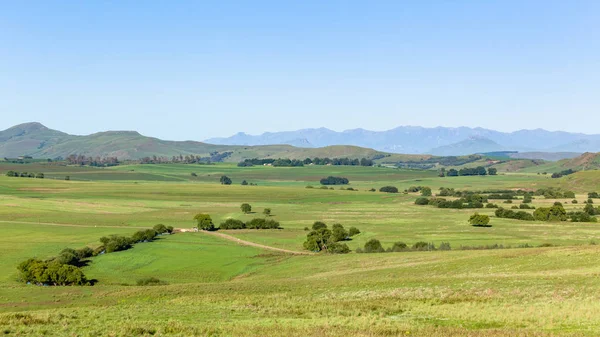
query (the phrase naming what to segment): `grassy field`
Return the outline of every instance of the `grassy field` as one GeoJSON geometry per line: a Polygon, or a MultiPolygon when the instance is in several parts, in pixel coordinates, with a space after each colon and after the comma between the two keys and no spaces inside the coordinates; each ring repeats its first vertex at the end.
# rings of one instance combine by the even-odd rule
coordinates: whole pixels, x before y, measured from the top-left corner
{"type": "MultiPolygon", "coordinates": [[[[452,210],[413,205],[417,194],[388,194],[367,190],[391,184],[402,190],[413,185],[431,186],[435,193],[440,186],[476,190],[559,186],[576,191],[579,204],[564,203],[567,210],[581,209],[589,191],[600,191],[600,171],[586,171],[558,179],[531,173],[513,173],[496,176],[439,178],[434,172],[383,168],[315,166],[296,168],[251,167],[243,169],[231,164],[207,165],[139,165],[97,169],[65,166],[27,165],[0,163],[0,171],[14,170],[45,173],[58,178],[68,174],[73,180],[0,177],[0,271],[0,331],[6,335],[98,336],[201,335],[224,336],[266,335],[273,336],[377,336],[400,335],[439,336],[595,336],[600,331],[598,265],[600,226],[596,223],[546,223],[494,218],[492,209],[479,211],[492,216],[491,228],[473,228],[466,223],[473,210],[452,210]],[[99,282],[93,287],[39,287],[18,283],[16,265],[29,257],[50,258],[66,247],[99,246],[99,237],[111,234],[129,235],[138,229],[161,223],[179,228],[194,227],[192,217],[199,212],[210,213],[216,224],[229,217],[245,220],[263,216],[261,211],[271,207],[274,220],[280,221],[284,229],[221,231],[229,236],[269,246],[301,251],[306,230],[316,220],[358,227],[362,232],[347,244],[353,250],[375,237],[386,247],[400,240],[410,245],[418,241],[451,243],[452,251],[364,254],[295,256],[245,245],[203,233],[180,233],[137,245],[131,250],[93,257],[84,272],[99,282]],[[356,191],[318,189],[318,180],[329,175],[348,177],[356,191]],[[493,244],[508,246],[551,244],[555,247],[490,250],[460,250],[461,246],[493,244]],[[169,285],[149,287],[136,286],[137,279],[155,276],[169,285]],[[253,205],[253,214],[242,214],[238,206],[245,201],[253,205]],[[230,187],[217,184],[223,173],[235,181],[230,187]],[[240,186],[242,179],[259,186],[240,186]]],[[[535,198],[533,206],[551,205],[555,200],[535,198]]]]}

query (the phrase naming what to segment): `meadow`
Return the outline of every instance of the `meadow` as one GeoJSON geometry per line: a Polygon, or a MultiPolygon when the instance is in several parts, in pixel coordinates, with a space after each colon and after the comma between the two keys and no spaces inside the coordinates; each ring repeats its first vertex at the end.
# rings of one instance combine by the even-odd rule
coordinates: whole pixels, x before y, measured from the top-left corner
{"type": "MultiPolygon", "coordinates": [[[[542,222],[495,218],[493,209],[476,210],[491,217],[492,228],[471,227],[467,222],[474,209],[453,210],[414,205],[418,193],[394,194],[368,191],[390,184],[402,190],[415,185],[430,186],[435,194],[440,187],[472,190],[561,187],[576,191],[579,204],[565,203],[566,210],[581,210],[588,191],[600,191],[600,171],[586,171],[558,179],[533,173],[504,173],[497,176],[439,178],[435,171],[403,170],[375,167],[240,167],[230,164],[206,165],[137,165],[97,168],[37,164],[25,165],[1,163],[0,171],[44,172],[47,179],[0,177],[0,290],[0,331],[6,335],[98,336],[173,335],[249,336],[254,335],[285,336],[377,336],[400,335],[445,336],[595,336],[600,331],[598,265],[600,229],[599,223],[542,222]],[[230,240],[200,232],[163,236],[153,242],[136,244],[133,249],[94,257],[84,269],[86,275],[99,281],[92,287],[39,287],[18,282],[17,263],[31,257],[50,258],[66,247],[100,246],[98,238],[111,234],[129,235],[138,229],[162,223],[177,228],[192,228],[195,213],[209,213],[216,225],[229,217],[246,221],[262,215],[263,208],[272,208],[272,218],[280,222],[283,230],[226,230],[230,240]],[[295,255],[238,244],[234,238],[300,252],[309,227],[316,220],[358,227],[362,232],[347,244],[353,251],[374,237],[387,247],[400,240],[410,245],[419,241],[451,244],[452,251],[330,255],[326,254],[295,255]],[[357,191],[320,189],[319,179],[330,175],[347,177],[357,191]],[[155,277],[169,284],[156,286],[136,286],[137,279],[155,277]],[[461,246],[495,245],[512,246],[508,249],[480,250],[460,250],[461,246]],[[227,186],[218,184],[220,175],[229,175],[234,184],[227,186]],[[254,213],[242,214],[240,203],[251,203],[254,213]],[[241,186],[242,179],[259,186],[241,186]]],[[[556,200],[537,197],[532,204],[537,207],[552,205],[556,200]]]]}

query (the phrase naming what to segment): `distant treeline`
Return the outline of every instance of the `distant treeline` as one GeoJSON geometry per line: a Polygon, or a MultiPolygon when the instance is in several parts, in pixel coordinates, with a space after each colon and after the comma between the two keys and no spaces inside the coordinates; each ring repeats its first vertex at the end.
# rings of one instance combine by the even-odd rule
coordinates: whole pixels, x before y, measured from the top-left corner
{"type": "Polygon", "coordinates": [[[401,168],[422,169],[429,169],[433,168],[437,165],[448,166],[459,166],[463,165],[482,159],[483,157],[479,155],[471,155],[467,156],[459,156],[461,157],[454,156],[436,157],[432,157],[427,159],[404,161],[400,161],[395,163],[396,166],[401,168]]]}
{"type": "Polygon", "coordinates": [[[258,165],[269,165],[283,167],[288,167],[310,165],[324,165],[347,166],[373,166],[373,160],[365,158],[360,159],[340,158],[322,158],[316,157],[312,159],[310,157],[303,160],[292,159],[294,160],[286,159],[260,159],[256,158],[252,159],[247,159],[237,164],[240,167],[246,167],[258,165]]]}
{"type": "Polygon", "coordinates": [[[116,157],[102,157],[98,156],[94,157],[77,154],[73,154],[64,159],[60,157],[56,158],[55,161],[63,161],[70,165],[74,165],[100,167],[104,167],[117,166],[123,164],[189,164],[209,164],[213,162],[221,162],[232,154],[234,152],[211,152],[209,157],[204,157],[197,155],[182,155],[169,157],[163,156],[147,156],[140,159],[120,160],[116,157]]]}
{"type": "Polygon", "coordinates": [[[446,171],[443,168],[440,172],[440,176],[446,176],[450,177],[455,176],[476,176],[493,175],[497,175],[497,168],[488,168],[486,171],[486,168],[482,166],[479,166],[474,168],[462,168],[459,170],[454,169],[450,169],[446,171]]]}
{"type": "Polygon", "coordinates": [[[21,177],[34,178],[38,178],[43,179],[44,177],[44,173],[21,172],[11,171],[13,170],[6,172],[6,176],[11,177],[21,177]]]}
{"type": "Polygon", "coordinates": [[[576,171],[572,169],[568,169],[560,172],[554,173],[551,176],[551,178],[561,178],[561,177],[575,173],[576,171]]]}

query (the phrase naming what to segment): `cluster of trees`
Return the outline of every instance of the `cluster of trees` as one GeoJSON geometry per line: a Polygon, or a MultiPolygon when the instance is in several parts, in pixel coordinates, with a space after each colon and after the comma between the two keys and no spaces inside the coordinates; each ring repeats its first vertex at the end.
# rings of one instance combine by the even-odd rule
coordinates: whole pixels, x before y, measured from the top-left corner
{"type": "Polygon", "coordinates": [[[422,251],[449,250],[451,250],[450,244],[446,242],[442,242],[438,248],[432,243],[425,242],[421,241],[414,244],[410,246],[403,242],[398,242],[394,243],[390,248],[384,249],[380,241],[376,239],[371,239],[365,243],[364,247],[356,250],[357,253],[374,253],[397,252],[422,251]]]}
{"type": "Polygon", "coordinates": [[[219,225],[219,229],[227,230],[244,229],[281,229],[280,223],[274,220],[268,219],[259,218],[255,218],[246,223],[240,220],[234,219],[228,219],[223,222],[219,225]]]}
{"type": "Polygon", "coordinates": [[[592,199],[596,198],[596,199],[600,198],[600,194],[597,192],[592,192],[588,193],[588,199],[592,199]]]}
{"type": "Polygon", "coordinates": [[[365,158],[360,159],[340,158],[322,158],[316,157],[312,159],[308,157],[302,161],[298,160],[282,159],[260,159],[256,158],[252,159],[247,159],[237,164],[240,167],[248,167],[250,166],[270,164],[274,166],[293,166],[316,165],[325,165],[348,166],[373,166],[373,160],[365,158]]]}
{"type": "Polygon", "coordinates": [[[104,167],[116,166],[120,164],[119,160],[115,157],[86,157],[85,155],[77,154],[70,154],[65,160],[67,164],[74,165],[104,167]]]}
{"type": "Polygon", "coordinates": [[[399,161],[395,165],[400,168],[421,169],[427,170],[433,168],[438,165],[445,166],[459,166],[482,159],[483,157],[479,155],[471,155],[467,156],[463,156],[459,157],[455,156],[433,157],[426,159],[421,158],[420,160],[399,161]]]}
{"type": "Polygon", "coordinates": [[[551,187],[547,188],[543,188],[539,189],[534,192],[534,195],[539,196],[544,196],[544,198],[551,199],[576,198],[575,197],[575,193],[571,191],[566,191],[559,188],[556,188],[551,187]]]}
{"type": "MultiPolygon", "coordinates": [[[[587,204],[582,211],[566,212],[563,206],[560,202],[555,202],[553,206],[549,207],[538,207],[532,214],[524,211],[518,211],[508,210],[503,208],[499,208],[495,211],[495,215],[500,218],[507,218],[528,221],[543,221],[547,222],[558,221],[565,221],[570,220],[573,222],[597,222],[597,218],[593,215],[600,215],[600,208],[594,208],[592,204],[587,204]]],[[[521,204],[521,206],[527,206],[526,204],[521,204]]],[[[532,207],[528,206],[530,210],[532,207]]]]}
{"type": "Polygon", "coordinates": [[[432,191],[431,188],[424,186],[411,186],[403,192],[408,193],[414,193],[421,192],[421,195],[424,196],[430,196],[432,195],[432,191]]]}
{"type": "Polygon", "coordinates": [[[561,177],[575,173],[576,171],[572,169],[568,169],[560,172],[553,173],[551,176],[551,178],[561,178],[561,177]]]}
{"type": "Polygon", "coordinates": [[[345,185],[349,184],[349,180],[348,179],[343,177],[339,177],[329,176],[330,177],[320,179],[320,184],[323,185],[345,185]]]}
{"type": "Polygon", "coordinates": [[[162,224],[157,224],[151,229],[140,230],[136,232],[130,237],[118,235],[112,235],[99,238],[102,245],[95,249],[96,253],[97,254],[109,253],[131,249],[135,243],[151,242],[158,236],[164,234],[169,234],[173,233],[174,229],[172,226],[166,226],[162,224]]]}
{"type": "MultiPolygon", "coordinates": [[[[212,231],[220,229],[228,230],[239,229],[281,229],[280,223],[276,221],[271,219],[257,218],[251,220],[246,223],[240,220],[234,219],[228,219],[221,223],[217,229],[214,224],[210,215],[203,213],[198,213],[194,218],[197,223],[197,228],[200,230],[212,231]]],[[[268,213],[270,214],[270,208],[268,213]]]]}
{"type": "Polygon", "coordinates": [[[477,166],[479,167],[471,168],[462,168],[459,170],[454,169],[450,169],[446,172],[446,176],[450,177],[453,176],[477,176],[492,175],[496,175],[497,173],[497,169],[493,168],[489,168],[487,171],[484,166],[477,166]]]}
{"type": "Polygon", "coordinates": [[[6,176],[11,177],[19,177],[38,178],[43,179],[44,177],[44,173],[21,172],[11,171],[13,170],[6,172],[6,176]]]}
{"type": "Polygon", "coordinates": [[[312,225],[312,230],[307,235],[306,241],[303,243],[305,249],[316,252],[324,252],[336,254],[341,254],[350,252],[349,246],[341,241],[351,240],[351,238],[361,232],[355,227],[352,227],[347,230],[340,224],[333,224],[331,231],[325,223],[318,221],[312,225]]]}
{"type": "Polygon", "coordinates": [[[232,180],[228,177],[224,175],[220,177],[220,183],[223,185],[230,185],[232,184],[232,180]]]}
{"type": "Polygon", "coordinates": [[[179,163],[186,164],[209,164],[213,162],[221,162],[233,153],[231,151],[220,153],[216,151],[210,153],[208,157],[204,157],[197,155],[185,155],[173,156],[170,158],[163,156],[157,156],[155,155],[151,157],[147,156],[140,159],[139,162],[141,164],[175,164],[179,163]]]}

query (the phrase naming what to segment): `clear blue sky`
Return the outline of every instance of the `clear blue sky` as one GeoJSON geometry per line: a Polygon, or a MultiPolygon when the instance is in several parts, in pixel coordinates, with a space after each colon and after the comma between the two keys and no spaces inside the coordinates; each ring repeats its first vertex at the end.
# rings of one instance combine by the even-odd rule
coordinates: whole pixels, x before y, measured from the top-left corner
{"type": "Polygon", "coordinates": [[[600,133],[600,1],[284,1],[66,1],[4,1],[0,6],[0,130],[21,122],[36,121],[68,133],[85,134],[106,130],[135,130],[158,138],[200,140],[216,136],[228,136],[239,131],[254,133],[324,126],[336,130],[359,128],[383,130],[402,125],[441,126],[479,126],[506,131],[535,128],[600,133]]]}

